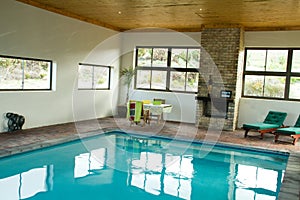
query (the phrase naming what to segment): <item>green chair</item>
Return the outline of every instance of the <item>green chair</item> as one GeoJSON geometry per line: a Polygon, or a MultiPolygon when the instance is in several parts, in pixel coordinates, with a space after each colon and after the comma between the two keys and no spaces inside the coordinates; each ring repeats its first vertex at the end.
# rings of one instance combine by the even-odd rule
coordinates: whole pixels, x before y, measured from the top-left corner
{"type": "Polygon", "coordinates": [[[262,123],[249,123],[243,124],[243,128],[245,131],[244,137],[246,138],[248,134],[248,133],[251,129],[254,130],[258,131],[260,134],[261,139],[262,139],[264,134],[267,133],[272,133],[277,129],[283,126],[283,123],[286,118],[287,114],[288,113],[283,112],[271,111],[270,110],[266,117],[262,123]]]}
{"type": "Polygon", "coordinates": [[[142,105],[143,105],[141,101],[135,101],[131,100],[128,102],[127,109],[127,117],[131,123],[131,124],[135,123],[136,124],[140,123],[142,115],[142,105]]]}
{"type": "Polygon", "coordinates": [[[135,123],[136,125],[141,122],[141,119],[143,119],[143,122],[142,127],[146,123],[150,124],[149,114],[149,110],[144,110],[143,106],[143,102],[141,101],[130,100],[127,104],[127,117],[131,123],[131,125],[135,123]]]}
{"type": "Polygon", "coordinates": [[[290,127],[280,128],[275,131],[275,142],[277,142],[280,135],[281,136],[289,136],[293,138],[293,142],[292,143],[294,146],[300,137],[300,115],[299,115],[297,120],[294,126],[290,127]]]}

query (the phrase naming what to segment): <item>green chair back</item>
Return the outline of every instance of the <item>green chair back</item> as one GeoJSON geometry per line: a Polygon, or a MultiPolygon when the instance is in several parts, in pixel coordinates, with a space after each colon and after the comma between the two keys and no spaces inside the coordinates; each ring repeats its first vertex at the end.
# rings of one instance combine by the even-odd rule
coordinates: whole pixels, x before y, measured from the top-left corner
{"type": "Polygon", "coordinates": [[[296,127],[300,127],[300,115],[299,115],[297,120],[294,126],[296,127]]]}
{"type": "Polygon", "coordinates": [[[280,126],[284,124],[283,123],[287,116],[287,113],[274,111],[269,111],[269,112],[265,119],[263,123],[272,124],[276,124],[280,126]]]}
{"type": "Polygon", "coordinates": [[[162,101],[153,101],[153,105],[161,105],[162,103],[162,101]]]}

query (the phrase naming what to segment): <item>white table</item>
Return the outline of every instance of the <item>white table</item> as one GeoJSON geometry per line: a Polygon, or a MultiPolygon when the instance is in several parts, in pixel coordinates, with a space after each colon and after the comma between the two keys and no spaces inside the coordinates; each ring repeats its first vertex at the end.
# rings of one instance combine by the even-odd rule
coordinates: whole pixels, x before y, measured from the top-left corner
{"type": "Polygon", "coordinates": [[[152,115],[153,117],[153,115],[157,116],[157,121],[159,122],[163,117],[163,113],[171,113],[172,109],[172,105],[170,104],[161,104],[159,105],[147,104],[142,105],[144,106],[144,110],[149,110],[150,112],[150,116],[152,115]]]}

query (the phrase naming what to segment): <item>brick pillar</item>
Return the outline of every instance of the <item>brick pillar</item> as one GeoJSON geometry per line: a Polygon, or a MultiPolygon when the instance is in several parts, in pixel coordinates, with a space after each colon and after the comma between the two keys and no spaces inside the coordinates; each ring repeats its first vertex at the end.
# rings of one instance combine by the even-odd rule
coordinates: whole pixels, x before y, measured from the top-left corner
{"type": "Polygon", "coordinates": [[[242,77],[243,55],[244,50],[243,41],[244,32],[242,27],[224,27],[219,28],[214,26],[209,27],[205,26],[201,34],[201,44],[202,48],[200,64],[200,74],[198,89],[198,94],[197,113],[196,125],[199,127],[206,128],[213,122],[219,126],[224,122],[223,130],[234,130],[236,126],[238,109],[238,104],[241,94],[242,77]],[[211,96],[210,94],[211,101],[214,98],[222,101],[223,100],[220,96],[220,90],[226,90],[231,91],[232,95],[229,101],[224,100],[224,104],[227,108],[226,117],[205,116],[203,111],[206,105],[202,97],[208,97],[208,82],[210,74],[213,81],[213,88],[211,96]]]}

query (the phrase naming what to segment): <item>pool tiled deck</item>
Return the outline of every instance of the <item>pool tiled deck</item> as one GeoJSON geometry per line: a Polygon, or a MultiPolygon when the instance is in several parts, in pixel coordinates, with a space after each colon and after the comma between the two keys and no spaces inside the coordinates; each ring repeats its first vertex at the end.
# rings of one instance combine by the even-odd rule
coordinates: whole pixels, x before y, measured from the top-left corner
{"type": "Polygon", "coordinates": [[[237,130],[233,132],[229,131],[222,131],[198,129],[192,124],[173,122],[166,122],[158,124],[154,121],[149,125],[147,124],[142,127],[141,125],[132,125],[131,127],[128,120],[121,118],[115,118],[114,117],[101,119],[55,125],[21,130],[10,133],[0,133],[0,157],[7,156],[57,144],[82,138],[100,134],[108,131],[117,130],[125,131],[129,133],[136,133],[151,136],[165,136],[170,138],[205,141],[231,144],[240,146],[241,148],[245,146],[278,151],[288,152],[290,155],[279,198],[281,200],[300,200],[300,140],[295,146],[291,144],[291,138],[287,137],[282,137],[279,139],[284,140],[278,143],[274,143],[274,136],[270,134],[266,134],[263,140],[259,139],[258,134],[254,132],[250,132],[248,137],[244,139],[244,134],[243,130],[237,130]]]}

